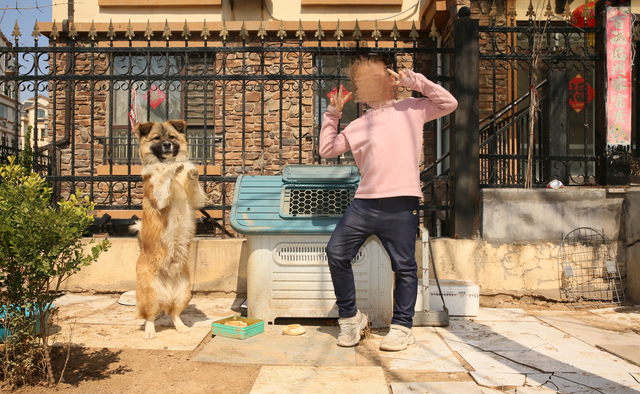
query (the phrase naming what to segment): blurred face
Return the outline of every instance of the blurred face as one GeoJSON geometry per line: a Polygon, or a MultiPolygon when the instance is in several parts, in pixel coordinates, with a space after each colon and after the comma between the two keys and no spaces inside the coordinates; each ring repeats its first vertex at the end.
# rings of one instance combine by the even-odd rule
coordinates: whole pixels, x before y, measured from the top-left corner
{"type": "Polygon", "coordinates": [[[395,88],[392,84],[393,78],[387,71],[384,64],[376,62],[366,62],[357,67],[352,78],[355,85],[355,89],[356,101],[365,103],[373,108],[380,108],[387,102],[395,97],[395,88]]]}

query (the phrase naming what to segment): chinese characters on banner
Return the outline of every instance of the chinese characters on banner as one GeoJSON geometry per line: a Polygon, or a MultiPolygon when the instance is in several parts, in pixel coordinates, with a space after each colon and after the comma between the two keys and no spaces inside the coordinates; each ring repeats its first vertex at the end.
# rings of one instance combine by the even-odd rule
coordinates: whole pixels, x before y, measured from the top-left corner
{"type": "Polygon", "coordinates": [[[608,149],[618,146],[624,146],[628,151],[630,147],[631,133],[631,24],[631,16],[630,7],[607,7],[606,30],[607,66],[607,101],[606,105],[607,125],[607,143],[608,149]]]}

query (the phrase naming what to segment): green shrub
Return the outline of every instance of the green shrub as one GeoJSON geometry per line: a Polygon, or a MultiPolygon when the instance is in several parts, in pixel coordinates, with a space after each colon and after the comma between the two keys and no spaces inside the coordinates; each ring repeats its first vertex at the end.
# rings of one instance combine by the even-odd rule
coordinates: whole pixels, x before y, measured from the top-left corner
{"type": "Polygon", "coordinates": [[[0,306],[6,313],[2,325],[12,333],[5,341],[4,354],[1,361],[5,382],[12,385],[32,382],[34,378],[44,378],[50,384],[54,383],[45,328],[37,332],[34,319],[39,319],[39,327],[44,328],[55,309],[53,303],[58,294],[62,282],[85,266],[95,261],[111,245],[106,239],[92,247],[89,254],[84,253],[83,234],[94,220],[91,212],[94,208],[88,197],[81,198],[79,191],[68,200],[60,202],[55,207],[51,202],[52,190],[45,179],[22,166],[26,160],[10,157],[7,164],[0,166],[0,306]]]}

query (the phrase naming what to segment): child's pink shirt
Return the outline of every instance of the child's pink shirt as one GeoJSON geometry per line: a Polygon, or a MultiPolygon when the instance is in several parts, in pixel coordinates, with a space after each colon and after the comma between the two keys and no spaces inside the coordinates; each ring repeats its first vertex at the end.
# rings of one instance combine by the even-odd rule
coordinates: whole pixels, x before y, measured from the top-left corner
{"type": "Polygon", "coordinates": [[[457,101],[446,89],[430,81],[421,74],[408,70],[406,75],[398,84],[422,93],[427,98],[407,98],[401,101],[391,100],[382,108],[375,110],[369,110],[366,114],[350,123],[337,135],[337,127],[342,114],[330,105],[324,115],[320,138],[319,152],[322,157],[329,158],[338,156],[351,150],[361,174],[361,180],[355,196],[363,199],[408,196],[423,197],[420,186],[419,171],[424,123],[451,113],[457,106],[457,101]]]}

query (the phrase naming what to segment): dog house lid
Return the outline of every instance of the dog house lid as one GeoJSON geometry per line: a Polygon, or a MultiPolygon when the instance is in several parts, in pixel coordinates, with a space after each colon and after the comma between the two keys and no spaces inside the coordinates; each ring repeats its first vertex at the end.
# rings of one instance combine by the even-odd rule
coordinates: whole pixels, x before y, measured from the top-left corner
{"type": "Polygon", "coordinates": [[[284,167],[282,178],[283,182],[288,183],[334,183],[349,184],[358,183],[360,179],[359,171],[356,165],[289,165],[284,167]]]}

